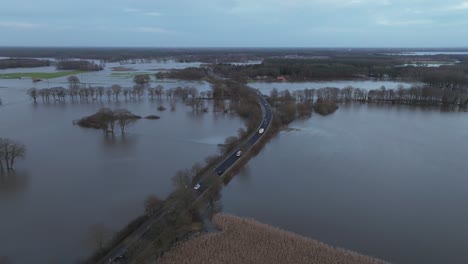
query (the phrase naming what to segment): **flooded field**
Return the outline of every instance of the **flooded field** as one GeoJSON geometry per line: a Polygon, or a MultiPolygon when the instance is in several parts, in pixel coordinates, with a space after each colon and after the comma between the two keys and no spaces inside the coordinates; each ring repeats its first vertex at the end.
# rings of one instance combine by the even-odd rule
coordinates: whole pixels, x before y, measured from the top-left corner
{"type": "MultiPolygon", "coordinates": [[[[8,256],[16,263],[71,263],[91,253],[89,226],[96,224],[103,224],[116,231],[143,212],[143,200],[152,193],[164,198],[172,189],[171,178],[177,170],[190,167],[196,162],[203,162],[205,157],[218,153],[217,144],[223,142],[226,137],[237,134],[238,128],[243,127],[243,121],[234,116],[210,112],[203,114],[193,113],[191,108],[181,103],[176,104],[176,111],[170,111],[169,103],[164,99],[160,101],[145,98],[140,101],[126,101],[114,102],[102,101],[53,103],[33,103],[24,92],[32,85],[31,80],[0,80],[0,96],[4,103],[0,108],[0,136],[20,141],[27,146],[27,159],[18,162],[15,175],[0,175],[0,209],[2,213],[0,229],[0,256],[8,256]],[[72,121],[95,112],[102,107],[127,108],[136,114],[143,116],[153,114],[161,116],[160,120],[140,120],[128,129],[128,133],[123,138],[118,131],[115,137],[105,136],[100,130],[86,129],[73,125],[72,121]],[[156,111],[161,104],[169,110],[162,112],[156,111]]],[[[104,72],[83,74],[92,83],[131,83],[128,79],[120,80],[106,79],[104,72]],[[92,79],[94,73],[97,77],[92,79]]],[[[194,86],[200,90],[207,89],[207,83],[169,81],[161,83],[166,89],[175,86],[194,86]]],[[[62,82],[52,78],[51,83],[62,82]]],[[[41,82],[38,87],[47,83],[41,82]]]]}
{"type": "Polygon", "coordinates": [[[466,112],[441,112],[436,108],[425,109],[403,106],[344,105],[334,114],[324,117],[315,114],[311,119],[293,122],[294,131],[282,132],[267,145],[257,157],[251,160],[244,172],[234,178],[223,192],[222,203],[225,212],[248,217],[304,235],[332,245],[349,249],[396,263],[468,263],[468,254],[465,249],[468,242],[468,211],[464,210],[468,196],[468,165],[466,161],[468,117],[466,112]]]}

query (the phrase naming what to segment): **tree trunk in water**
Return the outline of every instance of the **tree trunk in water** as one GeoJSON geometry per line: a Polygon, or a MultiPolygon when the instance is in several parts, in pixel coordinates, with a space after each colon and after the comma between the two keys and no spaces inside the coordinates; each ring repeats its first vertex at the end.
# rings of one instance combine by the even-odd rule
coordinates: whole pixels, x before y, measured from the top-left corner
{"type": "Polygon", "coordinates": [[[8,158],[5,158],[5,162],[7,170],[10,170],[9,162],[8,158]]]}
{"type": "Polygon", "coordinates": [[[11,157],[10,164],[10,170],[14,169],[13,168],[13,166],[15,158],[13,157],[11,157]]]}

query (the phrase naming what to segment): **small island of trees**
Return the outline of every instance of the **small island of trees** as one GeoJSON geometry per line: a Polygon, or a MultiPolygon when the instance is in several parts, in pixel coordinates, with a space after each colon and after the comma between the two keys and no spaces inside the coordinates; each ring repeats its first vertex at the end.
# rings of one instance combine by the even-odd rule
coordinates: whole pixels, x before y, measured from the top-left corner
{"type": "Polygon", "coordinates": [[[112,110],[108,108],[102,108],[96,113],[90,116],[81,119],[76,123],[80,126],[90,128],[99,129],[103,130],[107,134],[114,134],[115,127],[116,125],[120,127],[121,134],[124,135],[125,133],[125,128],[137,121],[135,120],[141,119],[141,116],[136,115],[132,113],[126,109],[120,109],[112,110]]]}
{"type": "Polygon", "coordinates": [[[0,138],[0,173],[4,171],[5,168],[8,171],[14,170],[13,169],[15,161],[19,158],[24,158],[24,157],[26,153],[26,147],[22,144],[13,140],[5,138],[0,138]]]}

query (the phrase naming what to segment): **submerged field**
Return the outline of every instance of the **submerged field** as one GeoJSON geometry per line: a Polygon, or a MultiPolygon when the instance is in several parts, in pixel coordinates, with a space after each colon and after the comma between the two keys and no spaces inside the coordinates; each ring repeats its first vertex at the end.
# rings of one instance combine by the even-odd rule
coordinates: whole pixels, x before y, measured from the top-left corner
{"type": "Polygon", "coordinates": [[[26,72],[10,73],[0,74],[0,79],[16,79],[23,78],[42,79],[50,79],[62,77],[72,75],[76,75],[81,73],[85,73],[82,71],[62,71],[60,72],[26,72]]]}
{"type": "Polygon", "coordinates": [[[117,72],[112,72],[110,75],[110,77],[127,78],[132,78],[138,75],[146,74],[150,75],[150,76],[154,74],[154,72],[141,71],[137,72],[129,72],[119,71],[117,72]]]}
{"type": "Polygon", "coordinates": [[[222,231],[220,232],[203,235],[178,245],[161,259],[159,263],[163,264],[188,263],[201,263],[205,264],[232,263],[297,263],[320,264],[345,263],[353,264],[378,263],[387,263],[383,261],[346,250],[334,248],[314,240],[310,239],[267,225],[259,223],[253,220],[249,220],[229,215],[219,214],[214,217],[213,221],[222,231]]]}

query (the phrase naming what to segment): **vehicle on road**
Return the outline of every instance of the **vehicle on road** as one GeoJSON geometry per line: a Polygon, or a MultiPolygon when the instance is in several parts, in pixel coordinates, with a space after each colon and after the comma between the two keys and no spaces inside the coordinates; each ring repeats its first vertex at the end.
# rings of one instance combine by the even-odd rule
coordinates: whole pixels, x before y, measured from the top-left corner
{"type": "Polygon", "coordinates": [[[264,132],[264,128],[260,128],[259,130],[259,134],[263,134],[264,132]]]}
{"type": "Polygon", "coordinates": [[[239,157],[244,153],[240,150],[236,152],[236,156],[239,157]]]}
{"type": "Polygon", "coordinates": [[[201,186],[198,182],[194,187],[194,190],[198,190],[201,186]]]}
{"type": "Polygon", "coordinates": [[[219,175],[221,175],[225,172],[222,170],[218,170],[217,173],[219,175]]]}

